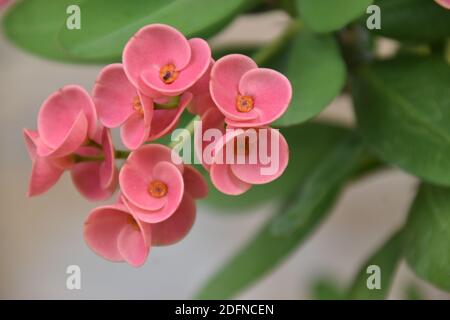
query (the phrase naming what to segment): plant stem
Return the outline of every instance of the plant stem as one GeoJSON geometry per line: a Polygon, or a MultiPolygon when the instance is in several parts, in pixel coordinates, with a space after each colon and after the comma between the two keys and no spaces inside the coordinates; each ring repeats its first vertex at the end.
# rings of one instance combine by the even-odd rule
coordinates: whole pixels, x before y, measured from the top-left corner
{"type": "Polygon", "coordinates": [[[260,66],[264,65],[275,55],[281,50],[282,50],[289,41],[301,30],[302,26],[301,22],[298,20],[292,20],[290,23],[279,37],[266,46],[264,47],[253,56],[254,61],[260,66]]]}
{"type": "Polygon", "coordinates": [[[118,159],[127,159],[130,153],[130,151],[122,150],[116,150],[115,153],[115,158],[118,159]]]}
{"type": "Polygon", "coordinates": [[[166,109],[173,109],[179,106],[180,96],[175,96],[169,98],[168,102],[164,103],[154,103],[154,108],[155,110],[166,109]]]}

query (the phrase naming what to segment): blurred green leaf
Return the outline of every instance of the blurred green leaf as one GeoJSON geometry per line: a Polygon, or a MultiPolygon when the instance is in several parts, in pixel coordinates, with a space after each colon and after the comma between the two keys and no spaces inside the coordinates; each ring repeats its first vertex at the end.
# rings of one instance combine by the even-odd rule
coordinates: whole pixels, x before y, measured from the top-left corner
{"type": "Polygon", "coordinates": [[[408,263],[416,273],[420,277],[435,285],[437,287],[450,292],[450,188],[439,187],[427,184],[422,184],[416,197],[409,216],[405,231],[405,255],[408,263]]]}
{"type": "Polygon", "coordinates": [[[432,42],[450,37],[450,12],[433,1],[415,0],[376,0],[375,4],[379,6],[381,10],[381,29],[371,30],[376,34],[404,41],[413,41],[411,42],[421,41],[432,42]]]}
{"type": "Polygon", "coordinates": [[[178,29],[187,37],[208,37],[219,31],[239,13],[253,5],[257,0],[232,0],[222,1],[200,0],[134,0],[130,1],[116,0],[94,0],[83,3],[81,7],[82,17],[82,29],[77,31],[63,29],[59,36],[59,40],[64,48],[74,56],[91,60],[115,60],[120,61],[122,49],[131,36],[143,26],[153,23],[162,23],[171,25],[178,29]]]}
{"type": "MultiPolygon", "coordinates": [[[[273,268],[291,253],[301,242],[304,238],[310,234],[324,217],[334,202],[336,196],[340,190],[339,189],[327,194],[328,198],[322,198],[321,202],[316,204],[314,208],[303,212],[302,224],[297,226],[294,232],[280,236],[274,234],[272,231],[273,222],[277,220],[278,215],[269,220],[250,242],[241,249],[229,262],[224,264],[220,270],[212,277],[200,291],[197,298],[202,299],[226,299],[231,297],[249,285],[253,283],[273,268]]],[[[354,152],[349,152],[349,158],[343,160],[353,162],[353,157],[357,154],[354,152]]],[[[298,196],[294,193],[289,198],[290,202],[298,196]]],[[[346,144],[348,141],[348,135],[341,137],[346,144]]],[[[336,171],[340,170],[341,163],[335,163],[336,167],[336,171]]],[[[316,175],[313,173],[306,178],[306,182],[316,175]]],[[[328,154],[324,154],[322,160],[328,158],[328,154]]],[[[293,202],[300,208],[300,204],[293,202]]],[[[338,143],[338,148],[341,148],[340,143],[338,143]]],[[[335,153],[331,150],[330,154],[335,153]]],[[[278,190],[284,190],[284,188],[278,190]]]]}
{"type": "Polygon", "coordinates": [[[301,123],[316,115],[326,107],[340,92],[345,83],[346,73],[345,66],[341,56],[339,48],[334,38],[330,35],[316,35],[303,29],[293,40],[292,43],[273,59],[269,61],[268,66],[277,69],[288,77],[293,87],[293,96],[291,104],[285,114],[273,124],[276,126],[288,126],[301,123]]]}
{"type": "MultiPolygon", "coordinates": [[[[263,204],[275,199],[279,200],[300,184],[314,167],[328,154],[335,144],[348,134],[348,130],[339,127],[316,123],[306,123],[308,124],[284,128],[280,130],[287,140],[290,148],[290,157],[288,167],[282,176],[273,182],[265,185],[255,185],[247,192],[239,196],[228,196],[218,191],[211,184],[209,194],[205,201],[209,204],[216,205],[222,208],[229,209],[240,209],[245,207],[263,204]],[[283,193],[278,191],[283,189],[283,193]]],[[[242,212],[242,210],[231,210],[228,212],[242,212]]]]}
{"type": "Polygon", "coordinates": [[[334,197],[339,189],[346,181],[352,173],[361,157],[363,149],[362,145],[356,137],[352,136],[338,144],[327,155],[327,156],[314,167],[308,177],[302,185],[299,193],[295,195],[293,201],[288,203],[283,209],[283,214],[277,217],[273,223],[272,230],[276,235],[286,235],[294,233],[295,231],[305,225],[312,215],[316,214],[316,210],[329,199],[334,197]]]}
{"type": "Polygon", "coordinates": [[[389,292],[390,286],[398,264],[402,256],[403,245],[404,245],[402,232],[400,231],[393,236],[379,249],[375,253],[361,268],[348,292],[347,299],[354,299],[369,300],[376,299],[385,299],[389,292]],[[380,278],[381,288],[379,289],[368,290],[367,281],[371,274],[367,273],[367,268],[372,265],[379,266],[381,279],[380,278]]]}
{"type": "Polygon", "coordinates": [[[297,0],[300,15],[307,25],[315,32],[328,32],[340,29],[366,12],[367,7],[374,1],[372,0],[297,0]]]}
{"type": "Polygon", "coordinates": [[[378,63],[362,70],[353,83],[357,118],[360,130],[364,138],[374,149],[382,159],[426,180],[439,184],[450,185],[450,66],[440,59],[435,57],[420,58],[416,57],[403,57],[399,59],[378,63]]]}
{"type": "Polygon", "coordinates": [[[325,278],[318,278],[313,284],[311,289],[311,293],[312,299],[317,300],[341,300],[345,298],[345,294],[341,288],[337,284],[333,279],[325,278]]]}
{"type": "Polygon", "coordinates": [[[3,27],[6,37],[16,45],[21,48],[33,54],[52,59],[57,60],[76,62],[80,62],[81,59],[75,58],[70,56],[62,49],[57,40],[57,33],[65,26],[67,17],[66,8],[70,5],[80,5],[84,0],[27,0],[25,1],[19,1],[11,7],[3,18],[3,27]]]}

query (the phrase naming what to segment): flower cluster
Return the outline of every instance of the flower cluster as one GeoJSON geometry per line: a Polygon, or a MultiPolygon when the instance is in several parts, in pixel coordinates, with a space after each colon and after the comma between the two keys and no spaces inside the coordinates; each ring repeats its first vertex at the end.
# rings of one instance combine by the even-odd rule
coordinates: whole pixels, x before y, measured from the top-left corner
{"type": "Polygon", "coordinates": [[[41,106],[37,121],[37,130],[24,129],[25,142],[33,164],[28,194],[32,196],[42,194],[56,183],[64,171],[70,171],[73,183],[82,195],[92,201],[108,199],[120,188],[115,204],[95,208],[89,215],[84,225],[84,238],[90,248],[99,255],[111,261],[125,261],[133,266],[140,266],[145,262],[151,247],[172,244],[182,239],[192,227],[196,214],[195,200],[206,197],[208,189],[202,174],[188,163],[184,162],[173,149],[154,141],[172,132],[177,126],[181,115],[186,109],[201,118],[203,125],[195,134],[196,156],[203,160],[205,148],[211,151],[213,160],[203,165],[217,189],[227,194],[237,195],[246,191],[254,184],[268,183],[281,175],[288,164],[288,146],[283,136],[269,125],[286,111],[291,98],[291,86],[287,78],[274,70],[259,68],[253,60],[243,55],[231,54],[213,62],[208,43],[201,38],[187,39],[177,30],[167,25],[154,24],[141,28],[124,47],[122,64],[109,64],[99,74],[91,95],[83,88],[75,85],[66,86],[49,96],[41,106]],[[277,156],[276,170],[268,170],[270,165],[264,160],[228,162],[225,150],[233,150],[235,155],[247,160],[262,141],[276,141],[265,146],[266,152],[277,156]],[[119,127],[121,139],[128,151],[115,149],[109,129],[119,127]],[[222,133],[218,139],[205,141],[202,137],[210,128],[222,133]],[[237,148],[235,142],[243,135],[244,145],[237,148]],[[115,161],[119,159],[126,159],[119,171],[115,161]],[[255,139],[249,139],[249,129],[256,132],[255,139]]]}

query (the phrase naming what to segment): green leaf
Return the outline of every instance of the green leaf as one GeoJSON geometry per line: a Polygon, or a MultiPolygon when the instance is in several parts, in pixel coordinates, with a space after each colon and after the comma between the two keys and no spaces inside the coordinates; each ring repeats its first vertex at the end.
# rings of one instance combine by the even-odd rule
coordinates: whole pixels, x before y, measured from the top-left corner
{"type": "Polygon", "coordinates": [[[200,0],[135,0],[131,1],[115,0],[94,0],[83,3],[81,7],[82,17],[82,30],[71,30],[63,29],[59,36],[59,40],[64,48],[74,56],[91,60],[115,60],[120,61],[122,49],[131,36],[143,26],[153,23],[162,23],[171,25],[178,29],[187,37],[207,37],[219,31],[239,13],[253,5],[256,0],[232,0],[222,1],[200,0]]]}
{"type": "Polygon", "coordinates": [[[450,66],[438,58],[434,57],[423,58],[411,57],[403,57],[398,59],[373,65],[362,70],[354,81],[354,94],[358,123],[362,135],[382,159],[426,180],[439,184],[450,185],[450,179],[450,66]]]}
{"type": "Polygon", "coordinates": [[[416,273],[420,277],[435,285],[437,287],[450,292],[450,188],[439,187],[427,184],[422,184],[413,205],[409,216],[405,231],[405,255],[408,263],[416,273]]]}
{"type": "Polygon", "coordinates": [[[293,201],[283,208],[283,214],[276,218],[272,227],[272,231],[278,235],[286,235],[291,234],[304,225],[322,204],[333,198],[337,194],[336,190],[339,190],[352,173],[358,162],[363,151],[363,147],[356,137],[352,136],[338,144],[324,159],[315,166],[293,201]]]}
{"type": "Polygon", "coordinates": [[[373,0],[297,0],[298,5],[301,16],[307,25],[315,32],[328,32],[340,29],[366,12],[367,7],[372,4],[373,0]]]}
{"type": "MultiPolygon", "coordinates": [[[[231,297],[249,285],[253,283],[268,272],[290,254],[301,242],[306,236],[310,234],[324,217],[329,210],[334,201],[339,190],[334,190],[334,192],[330,192],[328,197],[322,199],[323,201],[316,204],[315,208],[311,210],[303,212],[302,223],[290,234],[281,236],[277,235],[272,232],[273,223],[277,220],[277,216],[269,220],[250,242],[216,273],[199,292],[197,298],[202,299],[226,299],[231,297]]],[[[353,162],[354,152],[350,152],[348,161],[353,162]]],[[[294,192],[288,200],[295,199],[297,195],[294,192]]],[[[341,163],[336,163],[336,171],[340,170],[341,163]]],[[[343,141],[348,142],[348,136],[344,136],[343,141]]],[[[302,204],[296,203],[300,209],[302,204]]],[[[327,159],[326,153],[322,159],[327,159]]],[[[314,177],[314,173],[310,176],[314,177]]],[[[294,210],[293,206],[290,210],[294,210]]]]}
{"type": "MultiPolygon", "coordinates": [[[[342,138],[347,135],[347,130],[339,127],[316,123],[307,123],[307,124],[285,128],[280,130],[287,140],[290,150],[290,157],[288,167],[282,176],[273,182],[265,185],[255,185],[247,192],[242,195],[236,196],[232,196],[226,195],[220,192],[211,185],[208,197],[205,199],[206,203],[227,209],[238,209],[267,203],[268,201],[279,200],[302,182],[309,173],[342,138]],[[284,194],[280,192],[274,190],[284,190],[284,194]]],[[[243,212],[243,210],[230,210],[226,212],[243,212]]]]}
{"type": "Polygon", "coordinates": [[[381,10],[381,29],[371,30],[376,34],[404,41],[408,41],[415,42],[420,41],[433,42],[450,36],[450,12],[431,0],[430,1],[418,0],[378,0],[374,3],[379,6],[381,10]]]}
{"type": "Polygon", "coordinates": [[[318,278],[313,284],[311,288],[311,295],[313,300],[341,300],[345,298],[345,295],[343,291],[339,286],[334,279],[324,278],[318,278]]]}
{"type": "Polygon", "coordinates": [[[294,39],[289,47],[284,50],[273,60],[268,63],[268,66],[276,69],[285,74],[290,80],[293,87],[293,97],[290,105],[286,113],[279,119],[275,122],[274,126],[288,126],[301,123],[315,116],[327,106],[340,92],[345,82],[346,74],[345,65],[340,54],[340,51],[334,38],[330,35],[316,35],[304,30],[294,39]]]}
{"type": "Polygon", "coordinates": [[[83,0],[27,0],[25,1],[19,1],[11,7],[3,18],[3,27],[6,37],[16,45],[21,48],[33,54],[52,59],[57,60],[76,62],[80,62],[80,59],[69,56],[61,47],[57,41],[57,35],[60,29],[65,26],[67,17],[66,8],[70,5],[80,5],[83,0]]]}
{"type": "Polygon", "coordinates": [[[359,299],[364,300],[381,299],[385,299],[389,291],[391,283],[399,262],[402,256],[404,241],[402,231],[399,231],[393,236],[379,249],[375,253],[362,267],[358,273],[349,290],[347,297],[349,299],[359,299]],[[372,273],[367,273],[367,268],[372,265],[379,266],[381,279],[380,278],[381,289],[368,289],[367,282],[372,273]]]}

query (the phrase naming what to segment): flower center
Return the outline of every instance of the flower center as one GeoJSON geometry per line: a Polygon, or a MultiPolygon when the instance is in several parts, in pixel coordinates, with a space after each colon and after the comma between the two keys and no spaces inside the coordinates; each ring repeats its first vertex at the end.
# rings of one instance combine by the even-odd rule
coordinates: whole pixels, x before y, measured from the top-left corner
{"type": "Polygon", "coordinates": [[[148,192],[152,197],[159,198],[163,197],[167,194],[168,190],[168,186],[163,182],[158,180],[155,180],[151,182],[148,187],[148,192]]]}
{"type": "Polygon", "coordinates": [[[127,223],[134,229],[138,231],[140,230],[139,226],[137,222],[134,218],[133,216],[129,215],[128,215],[127,219],[127,223]]]}
{"type": "Polygon", "coordinates": [[[240,112],[246,113],[251,111],[254,107],[254,103],[253,98],[249,96],[239,95],[238,95],[236,99],[236,109],[240,112]]]}
{"type": "Polygon", "coordinates": [[[139,96],[135,96],[132,103],[133,109],[142,116],[144,115],[143,107],[141,102],[139,96]]]}
{"type": "Polygon", "coordinates": [[[174,82],[177,79],[179,72],[178,72],[173,64],[167,64],[160,69],[160,79],[166,84],[170,84],[174,82]]]}

